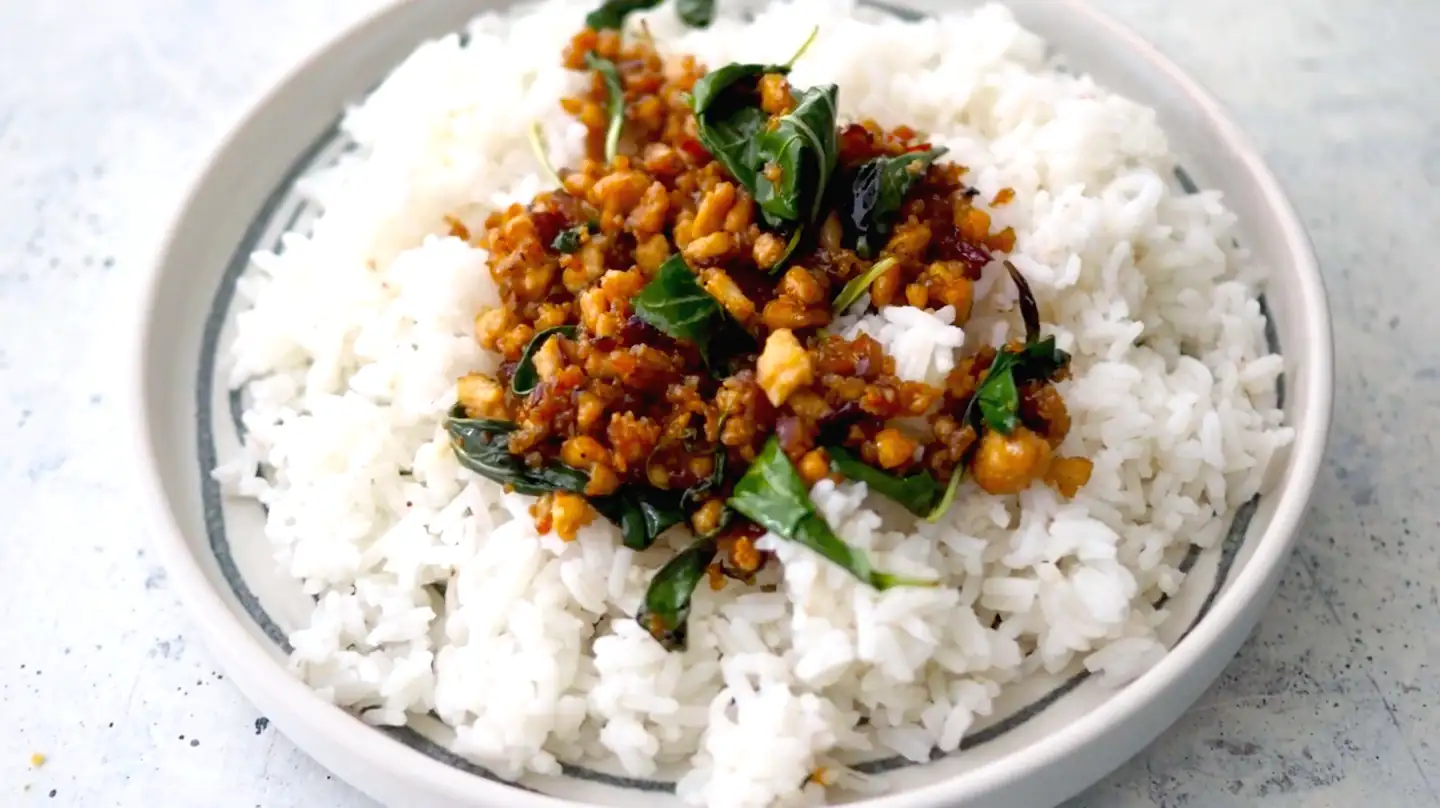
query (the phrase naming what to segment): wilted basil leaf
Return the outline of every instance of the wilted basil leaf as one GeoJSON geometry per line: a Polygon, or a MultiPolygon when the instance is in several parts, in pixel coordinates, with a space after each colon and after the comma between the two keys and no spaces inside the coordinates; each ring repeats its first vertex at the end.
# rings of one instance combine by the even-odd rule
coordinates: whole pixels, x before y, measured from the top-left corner
{"type": "Polygon", "coordinates": [[[792,90],[797,105],[791,112],[778,118],[774,126],[763,126],[754,145],[755,186],[752,194],[766,221],[773,227],[795,222],[803,224],[817,219],[827,186],[838,159],[838,139],[836,125],[838,91],[835,85],[824,85],[804,90],[792,90]],[[778,179],[773,181],[765,175],[772,165],[778,172],[778,179]]]}
{"type": "Polygon", "coordinates": [[[906,578],[874,570],[863,552],[850,547],[837,537],[816,511],[803,480],[779,446],[778,439],[771,437],[755,461],[737,483],[728,504],[735,510],[778,536],[804,545],[845,569],[861,581],[881,590],[897,586],[936,586],[936,582],[906,578]]]}
{"type": "Polygon", "coordinates": [[[671,337],[690,341],[707,357],[711,336],[725,323],[726,317],[718,302],[698,284],[696,277],[680,255],[675,254],[664,262],[653,279],[632,300],[635,313],[640,319],[671,337]]]}
{"type": "Polygon", "coordinates": [[[1069,355],[1056,347],[1056,339],[1052,336],[1027,344],[1020,351],[1000,350],[973,398],[972,407],[977,408],[985,425],[1008,436],[1019,424],[1019,387],[1027,382],[1049,380],[1069,362],[1069,355]]]}
{"type": "Polygon", "coordinates": [[[624,544],[631,549],[642,550],[649,548],[660,534],[669,528],[684,521],[685,514],[680,505],[680,497],[675,491],[626,485],[609,495],[591,498],[590,503],[601,515],[621,528],[624,544]]]}
{"type": "Polygon", "coordinates": [[[1019,423],[1018,412],[1019,405],[1018,390],[1012,371],[1016,355],[1003,350],[997,356],[975,394],[974,400],[981,416],[989,427],[1006,435],[1010,434],[1019,423]]]}
{"type": "Polygon", "coordinates": [[[841,447],[826,447],[832,469],[851,480],[865,483],[872,490],[898,503],[917,516],[929,516],[945,491],[928,471],[901,477],[872,467],[841,447]]]}
{"type": "MultiPolygon", "coordinates": [[[[528,467],[522,458],[509,453],[506,436],[517,429],[517,425],[505,420],[466,418],[462,407],[456,406],[446,423],[453,450],[462,466],[488,479],[509,486],[518,493],[534,496],[560,491],[584,494],[590,476],[584,472],[554,460],[538,468],[528,467]]],[[[625,545],[633,549],[642,550],[650,547],[661,533],[686,519],[679,492],[628,485],[607,496],[586,497],[592,507],[605,518],[620,527],[625,545]]]]}
{"type": "Polygon", "coordinates": [[[621,29],[627,16],[634,12],[656,8],[663,0],[606,0],[601,6],[588,14],[585,21],[586,26],[594,30],[615,29],[621,29]]]}
{"type": "Polygon", "coordinates": [[[974,425],[978,431],[982,424],[1007,435],[1019,425],[1019,387],[1029,382],[1050,380],[1069,363],[1070,357],[1066,352],[1058,348],[1054,337],[1039,338],[1040,321],[1037,303],[1023,276],[1008,260],[1007,269],[1016,286],[1026,331],[1026,342],[1020,350],[1001,349],[997,355],[966,411],[965,420],[970,420],[976,409],[982,419],[974,425]]]}
{"type": "Polygon", "coordinates": [[[677,13],[681,20],[691,27],[700,28],[707,28],[713,20],[714,14],[714,0],[677,0],[676,7],[677,13]]]}
{"type": "Polygon", "coordinates": [[[673,558],[658,571],[649,583],[643,602],[636,615],[637,622],[668,650],[683,649],[686,643],[687,623],[693,594],[717,552],[717,546],[712,540],[702,539],[673,558]]]}
{"type": "Polygon", "coordinates": [[[561,231],[552,241],[551,248],[562,254],[571,254],[579,250],[582,240],[582,235],[585,229],[583,225],[578,225],[561,231]]]}
{"type": "Polygon", "coordinates": [[[848,241],[854,244],[857,254],[864,258],[871,258],[884,244],[909,190],[935,160],[947,152],[946,148],[934,148],[923,151],[909,152],[901,155],[876,157],[860,165],[849,181],[848,198],[842,205],[841,211],[848,241]]]}
{"type": "Polygon", "coordinates": [[[836,87],[832,85],[792,91],[797,106],[770,125],[770,116],[760,108],[758,89],[759,78],[769,73],[785,74],[814,39],[814,30],[790,62],[784,65],[730,64],[711,72],[697,82],[690,97],[701,144],[750,192],[768,226],[789,231],[816,219],[838,157],[838,138],[836,130],[836,87]],[[768,166],[777,176],[774,181],[764,176],[768,166]]]}
{"type": "Polygon", "coordinates": [[[522,353],[511,381],[512,392],[521,396],[527,395],[535,389],[539,380],[538,373],[534,366],[534,357],[548,339],[557,334],[573,339],[578,331],[575,325],[562,325],[543,330],[534,335],[522,353]]]}
{"type": "Polygon", "coordinates": [[[617,154],[619,137],[623,126],[626,108],[623,82],[617,67],[612,61],[598,57],[592,51],[586,54],[586,66],[600,73],[607,87],[607,116],[608,122],[605,143],[605,156],[607,163],[612,162],[617,154]]]}
{"type": "Polygon", "coordinates": [[[466,418],[462,407],[456,406],[446,423],[453,450],[462,466],[486,478],[510,487],[516,492],[532,496],[559,491],[582,493],[590,480],[585,472],[554,461],[538,468],[530,468],[521,458],[509,453],[507,435],[518,427],[514,424],[504,420],[466,418]]]}
{"type": "Polygon", "coordinates": [[[770,117],[758,106],[757,83],[759,78],[769,72],[789,72],[777,66],[750,64],[730,64],[709,73],[697,81],[692,91],[691,106],[696,118],[699,141],[715,159],[721,163],[738,182],[753,193],[756,183],[757,159],[754,154],[754,140],[770,117]]]}

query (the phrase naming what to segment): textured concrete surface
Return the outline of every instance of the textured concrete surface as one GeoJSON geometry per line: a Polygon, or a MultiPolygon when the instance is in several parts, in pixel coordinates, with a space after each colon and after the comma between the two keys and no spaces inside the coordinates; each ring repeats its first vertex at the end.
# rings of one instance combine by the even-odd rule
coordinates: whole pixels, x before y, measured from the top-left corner
{"type": "MultiPolygon", "coordinates": [[[[115,391],[122,385],[112,336],[167,214],[221,131],[273,77],[375,2],[80,0],[68,4],[0,3],[0,511],[5,521],[0,564],[0,805],[368,808],[372,804],[330,776],[267,726],[190,639],[185,615],[147,549],[127,480],[115,473],[121,449],[115,391]]],[[[1216,686],[1154,746],[1075,801],[1070,808],[1300,808],[1440,805],[1440,598],[1436,590],[1440,506],[1429,501],[1440,416],[1440,134],[1440,86],[1436,80],[1440,2],[1350,0],[1099,0],[1215,89],[1256,139],[1291,192],[1318,246],[1336,315],[1339,390],[1333,446],[1298,555],[1259,630],[1216,686]]]]}

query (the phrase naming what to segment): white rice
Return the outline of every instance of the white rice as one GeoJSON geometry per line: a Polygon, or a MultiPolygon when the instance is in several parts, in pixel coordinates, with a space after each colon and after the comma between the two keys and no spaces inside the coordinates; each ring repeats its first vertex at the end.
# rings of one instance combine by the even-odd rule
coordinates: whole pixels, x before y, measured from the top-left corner
{"type": "MultiPolygon", "coordinates": [[[[1043,485],[1004,499],[966,485],[943,524],[894,522],[860,484],[817,483],[811,495],[830,525],[883,569],[946,580],[947,588],[874,591],[801,547],[769,536],[762,543],[781,557],[774,593],[737,586],[698,592],[687,651],[667,654],[630,620],[667,547],[635,555],[600,521],[569,543],[535,533],[525,500],[459,469],[440,430],[458,376],[497,365],[472,339],[473,315],[498,301],[483,251],[443,235],[448,214],[478,230],[488,210],[528,198],[542,185],[525,139],[532,119],[545,125],[557,165],[576,160],[584,132],[557,105],[582,79],[559,67],[559,52],[591,4],[558,0],[473,22],[467,45],[452,37],[424,45],[344,121],[359,150],[306,187],[325,212],[308,232],[287,235],[281,253],[258,255],[241,284],[232,383],[249,386],[244,455],[215,472],[237,493],[263,501],[278,563],[318,599],[308,626],[291,634],[296,672],[323,694],[379,725],[432,711],[456,730],[454,750],[508,778],[558,771],[558,760],[602,764],[640,778],[681,763],[680,796],[699,806],[758,806],[823,801],[823,785],[797,786],[822,765],[829,783],[858,784],[836,760],[951,751],[1004,688],[1034,673],[1089,669],[1123,685],[1163,656],[1154,601],[1178,590],[1189,545],[1214,546],[1236,507],[1260,491],[1271,457],[1293,437],[1273,403],[1280,359],[1266,353],[1254,268],[1232,242],[1234,219],[1215,192],[1185,195],[1172,187],[1173,158],[1153,112],[1046,64],[1043,44],[998,6],[908,23],[855,9],[849,0],[801,0],[769,6],[751,22],[723,18],[706,32],[683,30],[668,7],[644,16],[664,50],[693,53],[709,65],[783,58],[816,22],[822,33],[792,74],[797,85],[837,82],[843,115],[930,131],[986,199],[1010,186],[1015,201],[990,213],[1019,234],[1012,260],[1027,275],[1059,346],[1074,353],[1073,379],[1061,386],[1075,423],[1061,451],[1095,460],[1093,480],[1070,502],[1043,485]]],[[[835,324],[880,339],[906,379],[940,379],[961,354],[1014,333],[1013,290],[993,263],[978,287],[976,312],[961,331],[951,313],[892,308],[835,324]]]]}

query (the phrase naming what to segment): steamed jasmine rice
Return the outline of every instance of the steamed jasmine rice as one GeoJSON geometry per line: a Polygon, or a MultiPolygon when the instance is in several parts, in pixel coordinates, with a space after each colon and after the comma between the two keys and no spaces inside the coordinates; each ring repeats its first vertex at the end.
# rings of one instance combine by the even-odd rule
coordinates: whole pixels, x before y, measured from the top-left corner
{"type": "Polygon", "coordinates": [[[874,303],[868,294],[824,325],[821,334],[878,342],[901,380],[939,386],[978,351],[1024,337],[1007,259],[1044,311],[1045,332],[1068,357],[1068,377],[1053,380],[1071,420],[1055,455],[1088,459],[1089,478],[1073,492],[1040,483],[998,495],[966,475],[936,521],[917,518],[857,480],[825,475],[808,488],[816,516],[876,569],[939,585],[875,588],[802,543],[762,530],[753,548],[774,562],[718,589],[700,582],[690,606],[683,647],[666,648],[635,618],[659,569],[695,540],[682,526],[637,551],[602,517],[575,526],[571,541],[535,519],[536,501],[462,467],[446,429],[462,376],[513,374],[513,365],[476,342],[476,314],[504,303],[480,239],[490,216],[554,188],[528,142],[537,121],[553,165],[578,166],[594,145],[592,131],[561,107],[591,84],[559,60],[592,3],[553,0],[475,19],[466,33],[424,44],[343,119],[357,149],[305,185],[322,215],[275,254],[258,254],[240,284],[230,381],[245,393],[243,454],[215,471],[234,493],[264,503],[277,563],[316,599],[308,624],[290,634],[296,675],[370,724],[397,726],[431,713],[455,730],[451,750],[508,779],[559,772],[564,761],[643,778],[675,779],[682,799],[704,807],[816,804],[865,780],[846,764],[898,755],[920,763],[955,749],[1005,691],[1038,675],[1090,671],[1119,688],[1163,658],[1164,600],[1181,590],[1187,553],[1219,544],[1237,507],[1261,492],[1273,461],[1293,437],[1274,398],[1282,360],[1266,350],[1258,291],[1264,275],[1234,243],[1235,221],[1216,192],[1184,193],[1173,180],[1175,160],[1153,112],[1048,63],[1044,44],[997,5],[908,23],[841,0],[777,2],[747,20],[719,11],[709,28],[689,29],[666,6],[628,18],[627,37],[646,29],[661,54],[691,54],[704,65],[782,62],[817,23],[820,31],[787,78],[795,88],[837,84],[840,121],[914,128],[956,165],[995,229],[1014,233],[973,282],[973,309],[874,303]]]}

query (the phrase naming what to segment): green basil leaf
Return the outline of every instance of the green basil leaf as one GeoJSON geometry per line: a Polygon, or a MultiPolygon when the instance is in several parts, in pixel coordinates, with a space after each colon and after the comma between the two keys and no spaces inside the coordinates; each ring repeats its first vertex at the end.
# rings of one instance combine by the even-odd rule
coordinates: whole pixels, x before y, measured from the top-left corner
{"type": "Polygon", "coordinates": [[[707,28],[713,20],[715,0],[677,0],[676,6],[677,14],[688,26],[696,28],[707,28]]]}
{"type": "Polygon", "coordinates": [[[1070,357],[1068,353],[1056,347],[1056,340],[1054,336],[1049,336],[1027,344],[1016,356],[1013,374],[1018,385],[1033,381],[1050,380],[1064,367],[1068,364],[1070,357]]]}
{"type": "MultiPolygon", "coordinates": [[[[518,428],[513,422],[493,419],[473,419],[465,417],[463,409],[457,406],[446,421],[453,450],[462,466],[488,479],[509,486],[518,493],[534,496],[560,491],[584,494],[590,476],[584,471],[553,461],[539,468],[529,467],[522,458],[509,453],[506,436],[518,428]]],[[[611,495],[586,498],[596,511],[621,529],[625,546],[637,550],[648,549],[663,531],[686,520],[679,493],[660,489],[623,486],[611,495]]]]}
{"type": "Polygon", "coordinates": [[[910,579],[874,570],[863,552],[850,547],[837,537],[816,511],[803,480],[779,446],[777,439],[772,437],[747,471],[736,484],[728,504],[735,510],[780,537],[802,544],[845,569],[861,581],[881,590],[896,586],[935,586],[938,582],[910,579]]]}
{"type": "Polygon", "coordinates": [[[818,218],[827,185],[838,160],[838,138],[836,124],[838,91],[835,85],[825,85],[794,92],[796,105],[791,112],[778,118],[774,126],[763,126],[754,144],[755,187],[752,192],[756,203],[767,222],[774,228],[788,222],[809,222],[818,218]],[[765,176],[766,167],[772,164],[779,168],[779,181],[773,182],[765,176]]]}
{"type": "Polygon", "coordinates": [[[727,320],[719,303],[700,286],[695,275],[677,253],[663,263],[656,275],[633,299],[632,303],[636,316],[671,337],[690,341],[707,357],[711,337],[727,320]]]}
{"type": "Polygon", "coordinates": [[[521,396],[529,395],[538,384],[539,377],[534,365],[534,356],[549,338],[557,334],[573,339],[578,331],[575,325],[562,325],[543,330],[534,335],[522,353],[511,381],[511,389],[514,394],[521,396]]]}
{"type": "Polygon", "coordinates": [[[637,622],[668,650],[683,649],[686,642],[687,624],[693,594],[702,580],[718,549],[714,541],[706,539],[700,541],[678,554],[662,567],[650,581],[640,608],[636,615],[637,622]]]}
{"type": "Polygon", "coordinates": [[[585,231],[585,226],[579,225],[561,231],[552,241],[551,247],[558,253],[567,254],[572,254],[578,251],[581,245],[582,235],[585,231]]]}
{"type": "Polygon", "coordinates": [[[617,67],[612,61],[595,56],[594,52],[588,52],[586,56],[586,66],[600,73],[607,87],[607,113],[608,123],[605,142],[605,155],[607,164],[613,161],[617,153],[619,137],[624,123],[626,105],[623,82],[617,67]]]}
{"type": "MultiPolygon", "coordinates": [[[[696,112],[698,137],[704,147],[740,184],[753,193],[757,180],[757,167],[753,153],[755,140],[768,121],[768,116],[759,107],[739,107],[726,114],[696,112]]],[[[698,92],[693,98],[698,101],[701,96],[698,92]]]]}
{"type": "Polygon", "coordinates": [[[787,538],[792,537],[805,519],[815,517],[815,512],[803,480],[780,448],[777,440],[773,436],[737,483],[728,504],[737,511],[769,530],[787,538]]]}
{"type": "Polygon", "coordinates": [[[974,400],[985,423],[992,429],[1006,435],[1010,434],[1019,424],[1018,410],[1019,406],[1018,390],[1013,371],[1017,354],[1002,350],[997,356],[975,394],[974,400]]]}
{"type": "Polygon", "coordinates": [[[472,419],[464,416],[463,408],[456,406],[446,424],[453,450],[462,466],[481,476],[511,488],[518,493],[532,496],[559,491],[582,493],[590,480],[587,473],[554,461],[538,468],[528,467],[522,459],[510,453],[506,436],[517,428],[512,422],[492,419],[472,419]]]}
{"type": "Polygon", "coordinates": [[[789,66],[733,63],[709,72],[698,80],[691,91],[691,107],[697,118],[715,111],[727,115],[740,107],[752,107],[759,111],[756,96],[758,79],[768,73],[788,74],[789,66]]]}
{"type": "Polygon", "coordinates": [[[663,0],[606,0],[601,6],[588,14],[585,20],[586,26],[594,30],[615,29],[621,29],[627,16],[634,12],[656,8],[663,0]]]}
{"type": "Polygon", "coordinates": [[[685,514],[681,507],[679,496],[674,492],[658,489],[627,485],[609,495],[591,498],[590,503],[601,515],[621,528],[624,545],[635,550],[643,550],[649,548],[662,532],[685,520],[685,514]]]}
{"type": "MultiPolygon", "coordinates": [[[[767,73],[785,74],[816,38],[816,28],[786,65],[729,64],[702,77],[692,90],[691,105],[696,117],[698,135],[702,144],[754,198],[767,225],[787,231],[816,220],[838,158],[838,137],[836,127],[836,87],[830,85],[793,92],[797,107],[770,125],[770,116],[759,107],[758,80],[767,73]],[[772,162],[779,171],[779,182],[771,182],[763,173],[772,162]]],[[[800,231],[796,228],[792,245],[797,244],[800,231]]]]}
{"type": "Polygon", "coordinates": [[[931,513],[945,491],[929,472],[925,471],[902,477],[874,468],[841,447],[826,447],[832,469],[851,480],[865,483],[870,489],[898,503],[917,516],[925,517],[931,513]]]}
{"type": "Polygon", "coordinates": [[[832,305],[832,310],[837,314],[845,312],[863,295],[877,279],[897,263],[897,259],[890,257],[879,260],[862,274],[852,279],[844,286],[832,305]]]}
{"type": "Polygon", "coordinates": [[[1055,337],[1051,336],[1026,345],[1019,351],[1002,350],[998,354],[976,392],[971,406],[977,408],[983,423],[1005,435],[1010,434],[1019,424],[1019,387],[1027,382],[1049,380],[1069,362],[1069,355],[1056,347],[1055,337]]]}
{"type": "Polygon", "coordinates": [[[869,259],[882,248],[910,189],[934,161],[949,150],[942,148],[932,148],[924,151],[909,152],[901,155],[876,157],[864,163],[856,169],[850,182],[847,201],[842,207],[842,215],[849,242],[854,244],[858,255],[869,259]]]}
{"type": "Polygon", "coordinates": [[[1024,277],[1011,261],[1007,259],[1004,263],[1008,273],[1016,286],[1019,303],[1026,332],[1026,345],[1036,343],[1039,339],[1041,326],[1038,305],[1028,284],[1024,277]]]}

